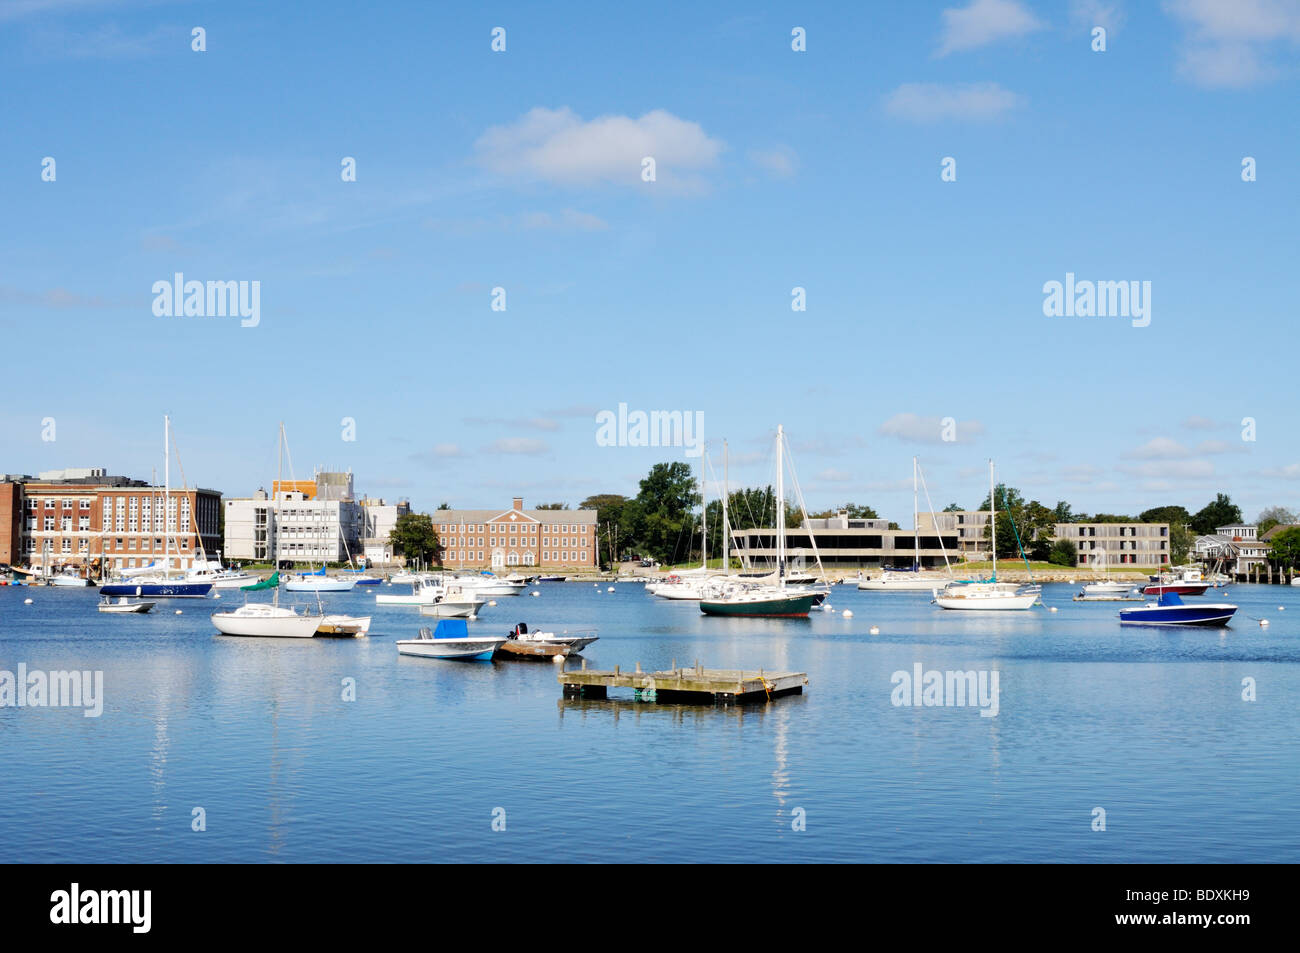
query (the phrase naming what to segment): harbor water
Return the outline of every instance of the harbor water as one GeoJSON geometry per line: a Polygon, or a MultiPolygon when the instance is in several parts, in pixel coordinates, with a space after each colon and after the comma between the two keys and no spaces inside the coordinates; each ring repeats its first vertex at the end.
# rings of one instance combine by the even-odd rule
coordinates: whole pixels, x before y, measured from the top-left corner
{"type": "Polygon", "coordinates": [[[638,584],[538,583],[539,596],[499,597],[470,629],[502,634],[521,620],[532,628],[595,627],[601,639],[584,652],[592,668],[683,665],[807,672],[807,690],[764,706],[669,705],[612,696],[607,700],[564,699],[552,663],[453,662],[399,656],[393,643],[434,622],[411,608],[374,606],[375,586],[322,597],[328,611],[374,615],[368,639],[244,639],[217,635],[207,616],[243,600],[236,590],[216,600],[162,600],[149,615],[98,614],[94,589],[0,588],[0,670],[103,671],[104,699],[99,718],[75,708],[0,707],[0,862],[832,861],[902,862],[1300,862],[1300,634],[1300,588],[1240,585],[1202,598],[1241,606],[1227,629],[1151,629],[1119,626],[1116,603],[1073,603],[1078,586],[1048,584],[1040,607],[1027,612],[950,612],[931,606],[929,593],[871,593],[843,584],[808,621],[702,617],[696,604],[655,599],[638,584]],[[922,670],[997,672],[997,715],[974,705],[900,705],[894,673],[922,670]]]}

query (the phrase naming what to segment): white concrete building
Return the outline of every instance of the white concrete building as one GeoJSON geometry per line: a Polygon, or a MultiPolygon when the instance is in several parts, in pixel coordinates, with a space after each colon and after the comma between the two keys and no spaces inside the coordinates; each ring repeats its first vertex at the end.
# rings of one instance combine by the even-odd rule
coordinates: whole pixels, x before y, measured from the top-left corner
{"type": "Polygon", "coordinates": [[[361,541],[361,551],[368,565],[386,566],[394,564],[395,560],[389,537],[399,517],[410,513],[409,502],[402,499],[391,505],[382,499],[363,498],[360,502],[362,525],[360,533],[361,541]]]}

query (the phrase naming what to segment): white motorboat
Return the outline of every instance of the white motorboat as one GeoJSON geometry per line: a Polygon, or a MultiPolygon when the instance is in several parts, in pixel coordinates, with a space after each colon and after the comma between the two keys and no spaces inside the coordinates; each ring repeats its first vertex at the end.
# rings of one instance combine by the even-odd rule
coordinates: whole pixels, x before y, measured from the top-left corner
{"type": "Polygon", "coordinates": [[[1087,597],[1118,596],[1127,594],[1136,588],[1134,584],[1120,581],[1098,581],[1085,584],[1082,589],[1082,595],[1087,597]]]}
{"type": "Polygon", "coordinates": [[[460,576],[454,577],[453,582],[467,590],[471,590],[483,596],[518,596],[526,587],[527,583],[519,577],[503,578],[490,574],[482,574],[477,576],[460,576]]]}
{"type": "Polygon", "coordinates": [[[537,631],[530,631],[526,623],[519,623],[513,628],[508,639],[526,644],[563,646],[573,652],[577,652],[599,639],[595,629],[563,630],[559,632],[537,631]]]}
{"type": "Polygon", "coordinates": [[[432,577],[424,576],[414,576],[411,580],[412,591],[408,593],[389,594],[385,593],[377,593],[375,597],[377,605],[397,605],[416,606],[433,605],[440,599],[445,588],[432,577]]]}
{"type": "Polygon", "coordinates": [[[285,585],[286,591],[301,592],[349,592],[356,586],[356,580],[327,576],[323,574],[304,573],[295,578],[288,581],[285,585]]]}
{"type": "Polygon", "coordinates": [[[125,597],[120,597],[116,603],[107,597],[103,597],[97,607],[99,612],[118,613],[147,613],[153,609],[156,603],[151,601],[130,601],[125,597]]]}
{"type": "Polygon", "coordinates": [[[469,636],[466,622],[462,619],[440,619],[433,633],[426,627],[421,628],[416,639],[396,640],[399,654],[432,658],[463,660],[483,658],[487,659],[508,640],[508,636],[469,636]]]}
{"type": "Polygon", "coordinates": [[[218,631],[227,636],[310,638],[314,636],[324,616],[301,614],[292,608],[260,603],[248,603],[230,612],[213,613],[210,618],[218,631]]]}
{"type": "Polygon", "coordinates": [[[64,571],[44,578],[48,585],[59,587],[72,587],[83,588],[92,585],[91,581],[87,578],[80,576],[69,570],[64,571]]]}
{"type": "Polygon", "coordinates": [[[945,576],[910,571],[884,570],[879,575],[872,577],[859,576],[856,589],[868,591],[932,591],[937,587],[946,585],[949,581],[945,576]]]}
{"type": "Polygon", "coordinates": [[[213,589],[235,589],[258,582],[260,577],[255,574],[229,568],[222,566],[219,551],[215,560],[206,559],[201,562],[196,560],[194,566],[185,574],[185,581],[211,583],[213,589]]]}

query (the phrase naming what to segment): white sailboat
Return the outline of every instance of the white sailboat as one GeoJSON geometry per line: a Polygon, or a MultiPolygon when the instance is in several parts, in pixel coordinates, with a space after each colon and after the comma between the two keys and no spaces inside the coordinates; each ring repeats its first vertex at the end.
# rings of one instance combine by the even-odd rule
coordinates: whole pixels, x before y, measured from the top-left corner
{"type": "MultiPolygon", "coordinates": [[[[276,570],[267,580],[243,587],[242,591],[260,591],[268,589],[273,591],[273,603],[246,603],[233,611],[213,613],[210,619],[221,634],[233,636],[312,638],[325,617],[318,602],[318,614],[299,613],[295,608],[279,606],[279,574],[276,570]]],[[[280,548],[280,535],[276,520],[276,493],[272,493],[269,525],[274,535],[273,564],[279,566],[280,548]]],[[[279,463],[277,469],[277,486],[283,485],[280,480],[284,446],[284,428],[281,422],[279,436],[279,463]]]]}
{"type": "Polygon", "coordinates": [[[1040,594],[1038,587],[996,582],[997,559],[996,538],[996,493],[993,464],[991,459],[989,463],[990,481],[990,524],[992,563],[993,567],[992,580],[988,582],[952,582],[941,590],[934,590],[933,602],[945,609],[994,611],[999,610],[1028,610],[1038,601],[1040,594]]]}
{"type": "Polygon", "coordinates": [[[879,575],[872,577],[859,577],[857,589],[869,591],[932,591],[939,584],[948,581],[943,576],[923,571],[920,562],[919,531],[918,460],[914,455],[913,462],[914,494],[914,548],[913,569],[903,571],[892,569],[883,570],[879,575]]]}
{"type": "Polygon", "coordinates": [[[1130,593],[1135,587],[1135,583],[1109,580],[1109,560],[1105,548],[1098,550],[1098,557],[1102,563],[1105,576],[1104,580],[1087,583],[1083,586],[1081,594],[1085,599],[1112,596],[1121,596],[1130,593]]]}

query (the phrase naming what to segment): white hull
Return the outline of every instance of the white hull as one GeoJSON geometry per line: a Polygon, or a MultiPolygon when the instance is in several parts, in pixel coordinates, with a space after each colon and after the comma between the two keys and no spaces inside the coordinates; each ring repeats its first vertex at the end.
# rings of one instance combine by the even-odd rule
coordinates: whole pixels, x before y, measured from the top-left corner
{"type": "Polygon", "coordinates": [[[452,659],[467,659],[494,652],[508,640],[503,637],[471,637],[463,639],[428,639],[400,640],[396,642],[399,654],[429,658],[452,659]]]}
{"type": "Polygon", "coordinates": [[[1135,588],[1135,584],[1119,582],[1095,582],[1085,584],[1082,591],[1086,596],[1105,595],[1120,595],[1125,594],[1135,588]]]}
{"type": "Polygon", "coordinates": [[[417,593],[393,595],[387,594],[376,594],[376,605],[422,606],[435,604],[437,597],[435,592],[418,592],[417,593]]]}
{"type": "Polygon", "coordinates": [[[260,577],[250,574],[240,574],[242,575],[211,577],[198,577],[193,581],[210,581],[215,589],[237,589],[249,585],[253,585],[260,581],[260,577]]]}
{"type": "Polygon", "coordinates": [[[977,584],[969,587],[971,591],[961,592],[964,587],[956,587],[936,593],[934,601],[943,609],[982,611],[1015,610],[1028,610],[1039,600],[1039,592],[1020,593],[1012,591],[993,591],[975,588],[977,584]]]}
{"type": "Polygon", "coordinates": [[[98,611],[102,612],[117,613],[147,613],[155,607],[155,602],[142,602],[130,603],[124,598],[116,603],[101,603],[98,607],[98,611]]]}
{"type": "Polygon", "coordinates": [[[58,587],[73,587],[82,588],[90,586],[91,582],[87,579],[82,577],[70,575],[56,575],[48,579],[49,584],[58,587]]]}
{"type": "Polygon", "coordinates": [[[211,619],[217,630],[226,636],[312,638],[321,622],[322,616],[299,615],[293,609],[259,605],[248,605],[232,612],[212,614],[211,619]]]}
{"type": "Polygon", "coordinates": [[[285,586],[286,591],[301,592],[342,592],[351,591],[356,584],[355,580],[324,577],[309,577],[290,580],[285,586]]]}
{"type": "Polygon", "coordinates": [[[438,618],[475,618],[478,607],[483,603],[461,602],[447,602],[443,601],[430,605],[420,605],[420,615],[438,618]]]}
{"type": "Polygon", "coordinates": [[[908,573],[911,578],[905,578],[890,576],[860,580],[857,584],[858,590],[873,591],[932,591],[936,588],[947,584],[948,579],[941,577],[926,577],[908,573]]]}

